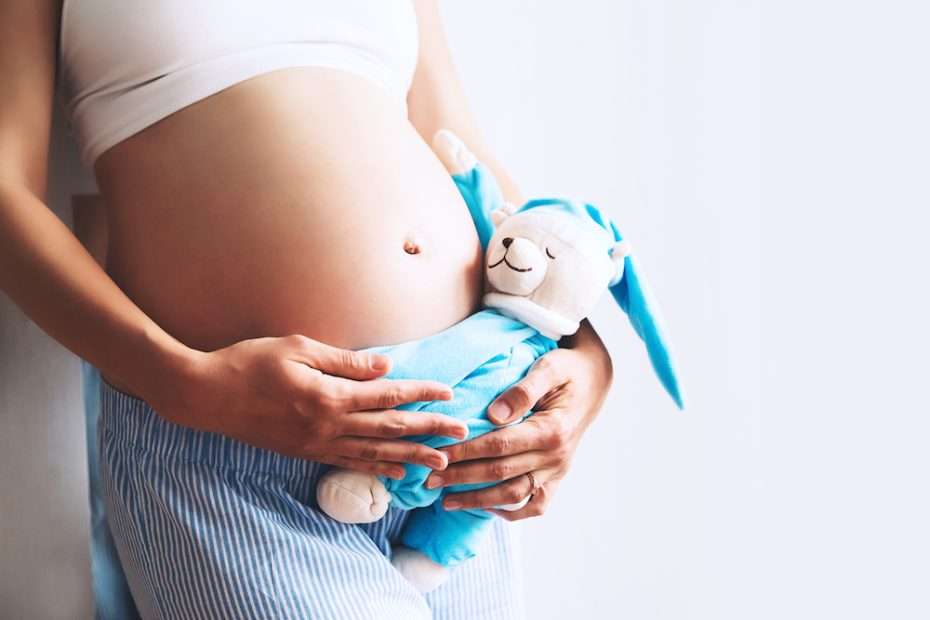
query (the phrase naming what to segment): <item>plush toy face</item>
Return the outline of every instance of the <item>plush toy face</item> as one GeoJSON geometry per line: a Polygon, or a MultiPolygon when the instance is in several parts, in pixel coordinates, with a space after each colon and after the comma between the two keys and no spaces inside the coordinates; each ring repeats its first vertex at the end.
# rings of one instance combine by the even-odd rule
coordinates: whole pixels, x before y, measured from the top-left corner
{"type": "Polygon", "coordinates": [[[525,299],[519,302],[524,307],[531,305],[543,310],[543,314],[564,319],[564,324],[573,326],[570,332],[560,328],[556,331],[573,334],[579,321],[589,313],[617,273],[619,263],[612,260],[609,253],[611,244],[606,234],[577,216],[556,210],[537,208],[511,215],[499,223],[489,243],[486,258],[486,275],[489,291],[525,299]]]}

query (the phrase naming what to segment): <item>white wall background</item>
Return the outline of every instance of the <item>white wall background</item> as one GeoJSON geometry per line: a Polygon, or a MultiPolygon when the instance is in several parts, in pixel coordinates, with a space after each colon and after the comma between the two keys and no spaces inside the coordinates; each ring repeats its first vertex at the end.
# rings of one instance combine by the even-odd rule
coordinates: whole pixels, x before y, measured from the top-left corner
{"type": "Polygon", "coordinates": [[[761,374],[760,30],[758,6],[744,2],[650,2],[563,2],[447,3],[446,14],[454,51],[469,94],[486,133],[527,195],[565,194],[582,197],[607,209],[634,244],[660,301],[677,346],[690,400],[688,412],[678,414],[654,377],[644,351],[624,317],[606,297],[593,319],[615,356],[615,386],[602,414],[583,441],[571,472],[544,518],[526,522],[525,539],[529,608],[532,618],[735,619],[763,617],[762,586],[760,505],[765,487],[762,457],[761,374]]]}
{"type": "MultiPolygon", "coordinates": [[[[915,2],[707,0],[480,1],[443,3],[451,43],[468,95],[490,141],[527,196],[561,194],[584,198],[608,209],[634,241],[667,315],[685,373],[690,410],[680,415],[668,404],[624,318],[605,300],[593,318],[615,355],[616,385],[545,518],[524,522],[528,605],[532,618],[708,619],[929,618],[930,547],[926,441],[930,431],[923,389],[927,344],[927,223],[930,136],[925,5],[915,2]]],[[[2,297],[0,320],[0,618],[87,618],[86,482],[77,359],[51,341],[2,297]]],[[[58,122],[52,156],[51,206],[66,219],[67,195],[92,188],[58,122]]]]}
{"type": "MultiPolygon", "coordinates": [[[[5,294],[0,293],[0,620],[31,620],[91,618],[89,571],[86,449],[79,359],[33,324],[5,294]]],[[[96,191],[94,179],[80,169],[77,153],[57,110],[50,149],[48,205],[71,226],[71,194],[96,191]]]]}

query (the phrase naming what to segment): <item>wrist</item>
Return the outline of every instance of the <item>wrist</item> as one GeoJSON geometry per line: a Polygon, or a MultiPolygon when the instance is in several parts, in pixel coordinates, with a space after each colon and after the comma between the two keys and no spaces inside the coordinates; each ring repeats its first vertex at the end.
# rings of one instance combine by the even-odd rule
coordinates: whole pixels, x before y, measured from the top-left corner
{"type": "Polygon", "coordinates": [[[146,338],[148,343],[144,350],[148,351],[146,364],[140,369],[139,392],[144,400],[162,416],[177,422],[184,423],[179,418],[187,409],[199,369],[207,353],[188,347],[163,331],[153,336],[146,338]]]}
{"type": "Polygon", "coordinates": [[[601,339],[589,321],[585,319],[576,333],[572,336],[572,340],[567,343],[560,345],[580,353],[591,366],[598,386],[605,392],[609,389],[613,378],[613,363],[609,352],[601,339]]]}

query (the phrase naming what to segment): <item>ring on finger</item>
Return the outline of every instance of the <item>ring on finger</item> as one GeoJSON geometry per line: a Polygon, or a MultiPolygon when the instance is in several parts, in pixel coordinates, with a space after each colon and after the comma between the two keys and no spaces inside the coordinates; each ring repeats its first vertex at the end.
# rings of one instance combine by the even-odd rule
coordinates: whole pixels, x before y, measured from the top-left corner
{"type": "Polygon", "coordinates": [[[525,473],[530,482],[531,488],[529,495],[530,499],[535,495],[541,486],[537,481],[532,471],[525,473]]]}

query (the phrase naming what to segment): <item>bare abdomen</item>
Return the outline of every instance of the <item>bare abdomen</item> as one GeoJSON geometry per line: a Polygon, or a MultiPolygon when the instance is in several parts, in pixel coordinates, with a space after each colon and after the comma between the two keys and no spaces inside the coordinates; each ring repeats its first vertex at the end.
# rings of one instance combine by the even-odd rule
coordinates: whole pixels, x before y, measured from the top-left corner
{"type": "Polygon", "coordinates": [[[429,335],[460,320],[476,309],[480,293],[481,251],[468,211],[442,166],[409,123],[402,108],[377,87],[358,77],[329,69],[292,68],[252,78],[175,113],[103,154],[96,165],[98,184],[107,203],[110,243],[106,271],[149,316],[180,341],[199,350],[213,350],[245,338],[300,333],[334,345],[352,348],[394,343],[429,335]]]}

